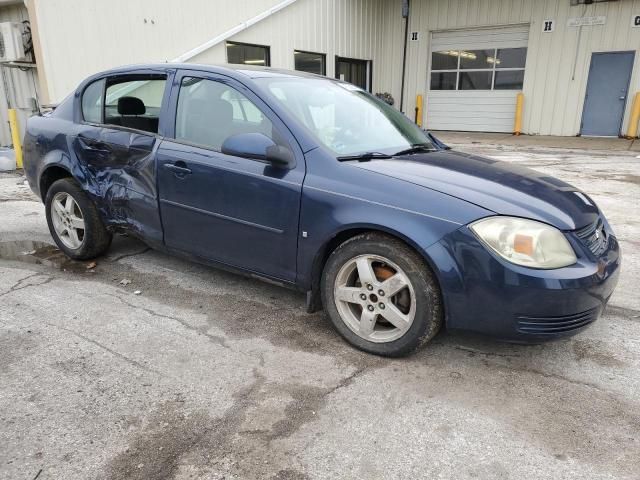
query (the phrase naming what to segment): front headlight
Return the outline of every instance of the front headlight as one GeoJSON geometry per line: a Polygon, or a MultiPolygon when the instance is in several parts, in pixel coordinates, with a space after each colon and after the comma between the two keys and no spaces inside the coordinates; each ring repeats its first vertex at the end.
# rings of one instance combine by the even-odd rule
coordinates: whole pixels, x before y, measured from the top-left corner
{"type": "Polygon", "coordinates": [[[512,217],[490,217],[478,221],[470,225],[471,230],[487,245],[498,254],[510,262],[531,268],[548,269],[560,268],[574,264],[577,260],[575,253],[568,241],[560,230],[543,223],[527,219],[512,217]]]}

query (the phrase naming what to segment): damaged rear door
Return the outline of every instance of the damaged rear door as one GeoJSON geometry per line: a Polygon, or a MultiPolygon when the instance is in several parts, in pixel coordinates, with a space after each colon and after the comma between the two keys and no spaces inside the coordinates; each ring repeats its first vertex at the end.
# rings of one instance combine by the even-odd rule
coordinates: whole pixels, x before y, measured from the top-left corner
{"type": "Polygon", "coordinates": [[[87,182],[99,208],[111,225],[120,225],[150,243],[162,244],[162,231],[157,201],[155,153],[160,141],[160,120],[172,72],[144,70],[123,75],[115,75],[100,79],[88,85],[82,93],[81,108],[77,134],[73,140],[73,151],[87,171],[87,182]]]}

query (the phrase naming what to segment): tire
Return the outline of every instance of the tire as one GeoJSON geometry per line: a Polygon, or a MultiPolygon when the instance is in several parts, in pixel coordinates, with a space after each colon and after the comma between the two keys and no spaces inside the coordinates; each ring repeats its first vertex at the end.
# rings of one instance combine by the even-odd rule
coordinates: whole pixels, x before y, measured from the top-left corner
{"type": "Polygon", "coordinates": [[[108,248],[111,242],[112,236],[107,230],[94,204],[74,180],[70,178],[63,178],[53,183],[47,192],[45,200],[46,217],[50,232],[57,246],[69,257],[76,260],[85,260],[92,259],[104,253],[108,248]],[[83,230],[78,228],[81,220],[84,226],[83,230]],[[75,236],[70,233],[71,229],[77,231],[75,236]],[[60,212],[59,207],[64,206],[64,213],[60,212]],[[75,205],[67,200],[71,196],[75,205]]]}
{"type": "Polygon", "coordinates": [[[408,355],[432,339],[440,329],[443,321],[441,294],[435,277],[428,265],[418,254],[398,239],[384,234],[369,232],[354,237],[346,241],[333,251],[325,265],[321,281],[321,291],[323,306],[336,330],[350,343],[361,350],[377,355],[393,357],[408,355]]]}

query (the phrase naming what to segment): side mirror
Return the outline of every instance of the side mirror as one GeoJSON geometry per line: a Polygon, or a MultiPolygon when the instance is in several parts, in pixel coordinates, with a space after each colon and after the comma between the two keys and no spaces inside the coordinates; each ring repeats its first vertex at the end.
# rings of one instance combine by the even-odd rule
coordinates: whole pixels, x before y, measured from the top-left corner
{"type": "Polygon", "coordinates": [[[293,154],[290,150],[282,146],[277,145],[268,137],[261,133],[243,133],[229,136],[223,143],[221,147],[221,153],[228,155],[252,159],[269,163],[275,166],[290,168],[294,165],[295,161],[293,154]]]}

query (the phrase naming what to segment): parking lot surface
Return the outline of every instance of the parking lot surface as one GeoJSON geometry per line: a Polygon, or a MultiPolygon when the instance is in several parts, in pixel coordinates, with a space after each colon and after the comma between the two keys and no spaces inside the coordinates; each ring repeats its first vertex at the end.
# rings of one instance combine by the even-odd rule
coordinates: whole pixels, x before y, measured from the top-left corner
{"type": "Polygon", "coordinates": [[[302,294],[155,252],[132,238],[117,236],[107,256],[92,262],[69,262],[51,244],[42,205],[17,174],[0,174],[0,478],[5,479],[347,479],[639,479],[640,473],[640,164],[639,152],[566,149],[524,145],[501,146],[449,135],[445,139],[459,149],[525,165],[565,180],[590,193],[608,218],[621,242],[624,263],[619,285],[604,316],[588,330],[572,338],[538,346],[517,346],[445,331],[410,358],[390,360],[358,352],[341,340],[321,313],[307,315],[302,294]]]}

